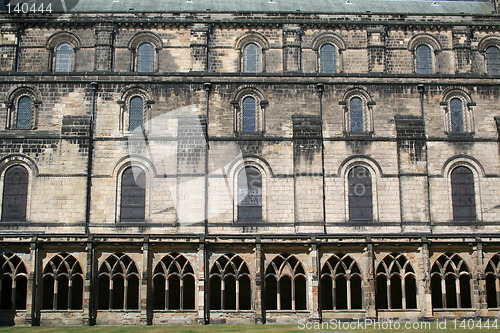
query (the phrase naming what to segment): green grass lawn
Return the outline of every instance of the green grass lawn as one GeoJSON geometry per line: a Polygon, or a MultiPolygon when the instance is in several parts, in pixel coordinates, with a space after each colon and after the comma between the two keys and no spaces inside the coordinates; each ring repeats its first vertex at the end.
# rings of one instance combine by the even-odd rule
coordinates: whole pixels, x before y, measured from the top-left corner
{"type": "MultiPolygon", "coordinates": [[[[368,327],[364,329],[347,329],[343,327],[318,327],[310,329],[299,328],[299,325],[276,325],[272,324],[262,325],[216,325],[198,326],[194,325],[178,326],[105,326],[84,327],[82,326],[74,327],[0,327],[0,333],[6,332],[25,333],[61,333],[72,332],[76,333],[85,332],[126,333],[126,332],[151,333],[169,332],[174,333],[195,333],[199,332],[203,333],[236,332],[273,333],[281,333],[288,332],[292,333],[309,332],[362,332],[371,333],[398,332],[431,333],[461,333],[468,332],[472,333],[481,332],[500,332],[499,327],[492,327],[490,322],[490,327],[485,327],[485,323],[479,324],[476,322],[472,328],[472,322],[464,321],[465,328],[460,326],[461,322],[459,320],[456,324],[452,321],[448,321],[445,329],[442,325],[439,329],[435,323],[430,323],[430,329],[426,328],[422,329],[416,328],[405,329],[403,326],[398,329],[384,329],[380,327],[368,327]]],[[[416,324],[426,325],[423,323],[412,323],[416,324]]]]}

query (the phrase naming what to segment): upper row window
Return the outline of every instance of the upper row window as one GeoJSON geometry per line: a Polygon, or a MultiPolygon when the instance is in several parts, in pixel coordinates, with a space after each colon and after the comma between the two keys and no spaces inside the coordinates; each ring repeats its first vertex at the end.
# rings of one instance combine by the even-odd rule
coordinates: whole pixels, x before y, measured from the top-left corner
{"type": "Polygon", "coordinates": [[[68,43],[63,43],[58,45],[56,49],[55,61],[55,65],[54,72],[69,72],[73,70],[73,59],[74,49],[72,45],[68,43]]]}
{"type": "Polygon", "coordinates": [[[487,73],[493,75],[500,75],[500,47],[498,46],[491,46],[486,49],[485,54],[487,73]]]}

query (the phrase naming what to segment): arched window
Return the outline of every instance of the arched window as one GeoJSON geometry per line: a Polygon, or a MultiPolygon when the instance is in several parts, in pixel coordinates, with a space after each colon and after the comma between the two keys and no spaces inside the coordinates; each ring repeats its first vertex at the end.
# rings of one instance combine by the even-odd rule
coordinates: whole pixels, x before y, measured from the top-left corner
{"type": "Polygon", "coordinates": [[[120,222],[143,222],[145,219],[145,208],[146,186],[146,176],[144,171],[137,167],[128,167],[123,171],[121,179],[120,216],[120,222]]]}
{"type": "Polygon", "coordinates": [[[129,110],[129,131],[133,131],[137,128],[142,128],[144,115],[144,103],[142,97],[138,96],[135,96],[130,99],[129,110]]]}
{"type": "Polygon", "coordinates": [[[25,265],[20,258],[12,253],[3,253],[0,257],[0,310],[26,310],[27,286],[28,277],[25,265]]]}
{"type": "Polygon", "coordinates": [[[337,71],[337,51],[335,47],[331,44],[327,43],[329,44],[325,44],[320,47],[320,72],[323,73],[336,73],[337,71]]]}
{"type": "Polygon", "coordinates": [[[256,132],[257,128],[257,109],[256,98],[248,96],[243,99],[242,127],[242,132],[249,133],[256,132]]]}
{"type": "Polygon", "coordinates": [[[393,253],[384,258],[377,267],[376,276],[376,305],[377,309],[417,309],[417,282],[415,272],[409,260],[403,254],[393,253]]]}
{"type": "Polygon", "coordinates": [[[496,46],[490,46],[486,49],[485,53],[486,65],[487,69],[487,73],[491,75],[500,75],[500,47],[496,46]]]}
{"type": "Polygon", "coordinates": [[[32,121],[32,110],[33,104],[31,98],[27,96],[23,96],[19,98],[17,108],[15,127],[19,129],[30,129],[32,121]]]}
{"type": "Polygon", "coordinates": [[[74,49],[72,45],[68,43],[60,43],[56,48],[55,53],[56,51],[55,58],[55,72],[71,72],[72,70],[74,49]]]}
{"type": "Polygon", "coordinates": [[[240,256],[233,254],[222,254],[214,263],[210,271],[210,310],[251,310],[251,294],[250,273],[246,263],[240,256]]]}
{"type": "Polygon", "coordinates": [[[348,178],[348,188],[349,210],[349,219],[352,221],[358,220],[367,221],[373,220],[372,184],[371,175],[367,168],[360,166],[356,166],[349,171],[348,178]]]}
{"type": "Polygon", "coordinates": [[[416,65],[416,73],[419,74],[431,74],[433,73],[432,58],[432,50],[428,45],[422,44],[415,49],[416,65]]]}
{"type": "Polygon", "coordinates": [[[252,166],[247,166],[238,173],[238,221],[262,221],[262,179],[260,171],[256,168],[252,166]]]}
{"type": "Polygon", "coordinates": [[[98,280],[98,309],[102,310],[115,309],[125,309],[132,310],[139,309],[139,274],[136,266],[132,259],[123,253],[115,253],[107,257],[99,269],[98,280]]]}
{"type": "Polygon", "coordinates": [[[182,255],[178,253],[169,253],[158,263],[154,271],[153,279],[154,301],[154,309],[165,310],[191,310],[195,309],[195,276],[191,265],[187,259],[182,255]]]}
{"type": "Polygon", "coordinates": [[[465,262],[459,255],[450,253],[444,253],[434,263],[431,270],[431,282],[432,304],[434,309],[439,308],[471,308],[472,304],[471,293],[471,276],[468,268],[465,262]]]}
{"type": "Polygon", "coordinates": [[[476,216],[475,190],[474,188],[474,176],[471,170],[466,167],[460,166],[453,169],[451,176],[452,201],[453,211],[453,219],[457,221],[476,221],[476,216]]]}
{"type": "Polygon", "coordinates": [[[332,255],[324,265],[321,272],[321,304],[322,310],[362,309],[362,279],[358,264],[348,255],[339,254],[332,255]]]}
{"type": "Polygon", "coordinates": [[[290,254],[280,254],[274,258],[272,262],[267,267],[265,274],[265,301],[267,310],[306,310],[307,306],[306,295],[307,281],[304,269],[300,261],[294,256],[290,254]]]}
{"type": "Polygon", "coordinates": [[[137,72],[145,73],[149,73],[154,72],[155,58],[155,50],[154,46],[150,43],[143,43],[138,46],[137,51],[137,72]]]}
{"type": "Polygon", "coordinates": [[[355,133],[361,133],[365,132],[364,127],[364,121],[363,102],[361,98],[357,97],[350,98],[349,106],[350,126],[350,132],[355,133]]]}
{"type": "Polygon", "coordinates": [[[259,46],[255,43],[247,43],[243,48],[243,73],[257,73],[261,71],[260,60],[260,56],[261,50],[259,46]]]}
{"type": "Polygon", "coordinates": [[[451,132],[456,133],[463,133],[464,131],[464,113],[462,100],[458,98],[452,98],[450,101],[450,112],[451,128],[451,132]]]}
{"type": "Polygon", "coordinates": [[[487,304],[488,308],[500,308],[500,254],[496,253],[490,260],[487,265],[485,270],[486,290],[486,296],[487,304]]]}
{"type": "Polygon", "coordinates": [[[76,258],[67,253],[60,253],[52,258],[46,266],[43,272],[42,281],[42,309],[55,310],[66,310],[71,309],[73,310],[82,309],[83,295],[83,284],[84,276],[80,265],[76,258]]]}
{"type": "Polygon", "coordinates": [[[2,221],[26,221],[28,194],[28,171],[22,166],[17,165],[8,168],[4,175],[4,182],[2,204],[2,221]]]}

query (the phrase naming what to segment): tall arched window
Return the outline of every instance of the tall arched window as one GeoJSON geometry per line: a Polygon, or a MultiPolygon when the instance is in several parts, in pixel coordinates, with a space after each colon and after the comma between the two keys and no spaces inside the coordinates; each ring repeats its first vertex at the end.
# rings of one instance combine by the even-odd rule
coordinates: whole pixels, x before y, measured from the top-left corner
{"type": "Polygon", "coordinates": [[[72,45],[68,43],[62,43],[57,46],[55,50],[56,54],[55,55],[55,72],[71,72],[73,64],[73,57],[74,49],[72,45]]]}
{"type": "Polygon", "coordinates": [[[247,166],[239,172],[238,177],[238,221],[262,221],[262,177],[260,171],[256,168],[252,166],[247,166]]]}
{"type": "Polygon", "coordinates": [[[348,255],[339,254],[337,255],[332,255],[324,265],[321,272],[321,304],[322,310],[362,309],[362,277],[357,263],[348,255]]]}
{"type": "Polygon", "coordinates": [[[466,167],[460,166],[453,169],[451,176],[452,203],[453,209],[453,219],[457,221],[476,221],[476,216],[475,190],[474,188],[474,176],[471,170],[466,167]]]}
{"type": "Polygon", "coordinates": [[[128,256],[123,253],[114,253],[107,258],[102,264],[99,270],[98,279],[98,309],[102,310],[113,309],[128,309],[130,310],[139,309],[139,274],[136,266],[133,260],[128,256]]]}
{"type": "Polygon", "coordinates": [[[16,120],[15,125],[16,123],[16,128],[21,129],[30,129],[32,120],[32,110],[33,104],[31,98],[27,96],[23,96],[19,98],[17,107],[16,120]]]}
{"type": "Polygon", "coordinates": [[[290,254],[280,254],[274,258],[265,271],[265,301],[267,310],[306,310],[307,306],[306,295],[307,281],[304,269],[300,261],[294,256],[290,254]]]}
{"type": "Polygon", "coordinates": [[[251,310],[251,294],[250,273],[247,265],[243,259],[239,256],[234,254],[223,254],[215,261],[210,271],[210,310],[251,310]]]}
{"type": "Polygon", "coordinates": [[[418,46],[417,46],[415,50],[416,64],[416,73],[419,74],[432,74],[433,72],[432,59],[432,50],[428,45],[422,44],[418,46]]]}
{"type": "Polygon", "coordinates": [[[2,221],[25,221],[27,212],[28,186],[28,171],[22,166],[17,165],[8,168],[4,175],[4,182],[2,204],[2,221]]]}
{"type": "Polygon", "coordinates": [[[378,265],[376,273],[376,305],[377,309],[417,309],[417,282],[415,272],[409,260],[403,254],[393,253],[384,258],[382,262],[378,265]]]}
{"type": "Polygon", "coordinates": [[[154,72],[155,58],[155,50],[154,46],[150,43],[145,42],[138,46],[137,51],[137,72],[145,73],[149,73],[154,72]]]}
{"type": "Polygon", "coordinates": [[[471,291],[471,276],[468,268],[465,262],[459,255],[450,253],[443,253],[436,261],[433,265],[431,271],[431,284],[432,302],[433,308],[471,308],[472,304],[471,291]]]}
{"type": "Polygon", "coordinates": [[[491,46],[486,49],[485,54],[486,63],[487,69],[487,73],[491,75],[500,75],[500,47],[496,46],[491,46]]]}
{"type": "Polygon", "coordinates": [[[363,102],[360,97],[354,97],[350,99],[349,105],[350,127],[350,132],[355,133],[364,133],[364,121],[363,102]]]}
{"type": "Polygon", "coordinates": [[[260,60],[260,53],[261,51],[259,46],[255,43],[247,43],[243,48],[243,73],[257,73],[261,71],[260,60]]]}
{"type": "Polygon", "coordinates": [[[458,98],[452,98],[450,101],[450,112],[451,128],[451,132],[456,133],[463,133],[464,131],[464,113],[462,100],[458,98]]]}
{"type": "Polygon", "coordinates": [[[356,166],[349,171],[348,178],[348,188],[349,210],[349,219],[352,221],[356,220],[369,221],[373,220],[372,184],[371,175],[367,168],[360,166],[356,166]]]}
{"type": "Polygon", "coordinates": [[[256,132],[257,128],[257,109],[256,98],[248,96],[243,99],[242,127],[242,132],[249,133],[256,132]]]}
{"type": "Polygon", "coordinates": [[[144,112],[144,102],[141,96],[135,96],[130,99],[129,110],[129,131],[133,131],[137,128],[141,128],[143,124],[144,112]]]}
{"type": "Polygon", "coordinates": [[[195,309],[195,277],[193,269],[188,260],[182,255],[178,253],[169,253],[158,263],[154,271],[153,279],[154,295],[154,309],[165,310],[190,310],[195,309]]]}
{"type": "Polygon", "coordinates": [[[42,301],[42,308],[52,310],[82,309],[83,293],[83,282],[84,276],[80,265],[76,258],[67,253],[60,253],[51,259],[44,269],[42,279],[43,284],[42,289],[43,294],[42,301]]]}
{"type": "Polygon", "coordinates": [[[327,43],[329,44],[325,44],[320,47],[320,72],[323,73],[336,73],[337,71],[337,51],[335,47],[331,44],[327,43]]]}
{"type": "Polygon", "coordinates": [[[125,222],[143,222],[145,219],[145,209],[146,187],[146,176],[144,171],[137,167],[129,167],[122,172],[121,183],[120,217],[120,221],[125,222]]]}
{"type": "Polygon", "coordinates": [[[486,296],[487,304],[488,308],[500,308],[500,254],[496,253],[490,260],[487,265],[485,270],[486,290],[486,296]]]}
{"type": "Polygon", "coordinates": [[[27,286],[28,276],[25,265],[20,258],[12,253],[3,253],[0,257],[0,310],[26,310],[27,286]]]}

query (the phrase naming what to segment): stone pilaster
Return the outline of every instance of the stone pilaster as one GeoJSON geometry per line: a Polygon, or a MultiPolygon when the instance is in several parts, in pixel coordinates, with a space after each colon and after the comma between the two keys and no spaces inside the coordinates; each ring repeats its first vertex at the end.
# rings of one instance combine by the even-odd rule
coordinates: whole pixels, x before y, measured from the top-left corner
{"type": "Polygon", "coordinates": [[[386,35],[385,30],[383,26],[378,27],[367,28],[368,38],[368,43],[367,47],[368,51],[368,67],[369,72],[386,72],[386,56],[385,43],[386,35]]]}
{"type": "Polygon", "coordinates": [[[112,66],[113,52],[114,52],[113,47],[114,40],[115,28],[112,24],[100,24],[96,26],[95,34],[96,38],[95,45],[95,58],[94,71],[108,71],[113,70],[112,66]]]}
{"type": "Polygon", "coordinates": [[[484,272],[484,261],[483,244],[479,238],[475,247],[475,248],[474,254],[475,252],[476,266],[474,269],[474,273],[472,281],[472,285],[473,299],[472,306],[476,308],[476,317],[487,317],[488,313],[486,295],[486,284],[484,272]]]}
{"type": "Polygon", "coordinates": [[[205,24],[194,24],[191,29],[191,39],[190,43],[191,53],[191,71],[208,71],[208,59],[209,53],[208,46],[210,31],[210,26],[205,24]]]}
{"type": "Polygon", "coordinates": [[[18,39],[18,32],[21,27],[19,24],[9,23],[3,23],[0,28],[0,71],[16,71],[16,66],[17,46],[19,42],[18,39]]]}
{"type": "Polygon", "coordinates": [[[422,262],[421,280],[419,282],[420,285],[418,289],[418,293],[417,297],[418,307],[421,309],[420,318],[432,318],[432,305],[431,282],[431,277],[430,272],[431,268],[430,261],[430,256],[428,242],[426,239],[423,239],[420,249],[421,258],[422,262]]]}
{"type": "Polygon", "coordinates": [[[260,238],[257,238],[255,248],[255,268],[256,272],[255,277],[255,285],[253,298],[254,300],[253,308],[255,312],[255,324],[265,324],[265,310],[263,305],[264,293],[264,257],[262,249],[262,246],[260,242],[260,238]]]}
{"type": "Polygon", "coordinates": [[[320,322],[321,320],[320,304],[319,293],[319,275],[320,267],[318,245],[313,237],[310,252],[310,262],[311,266],[310,275],[310,279],[311,283],[309,284],[310,288],[308,292],[310,305],[311,320],[315,322],[320,322]]]}
{"type": "Polygon", "coordinates": [[[364,304],[366,311],[365,317],[368,319],[373,319],[377,318],[376,306],[375,297],[375,279],[374,256],[373,244],[370,239],[368,241],[364,250],[364,256],[366,259],[366,290],[365,295],[364,304]]]}
{"type": "Polygon", "coordinates": [[[142,324],[146,324],[151,325],[153,319],[152,302],[153,298],[152,287],[152,259],[149,242],[146,238],[145,240],[142,249],[143,256],[142,260],[143,262],[141,275],[140,296],[140,306],[141,316],[140,320],[142,324]]]}
{"type": "Polygon", "coordinates": [[[197,303],[196,308],[198,313],[197,316],[197,320],[199,324],[204,324],[208,323],[209,319],[209,299],[207,294],[208,292],[208,276],[206,276],[206,272],[208,263],[208,256],[206,252],[204,239],[202,238],[199,245],[197,253],[197,261],[199,269],[198,272],[198,284],[196,288],[197,296],[197,303]]]}
{"type": "Polygon", "coordinates": [[[302,68],[301,67],[301,40],[302,30],[300,26],[296,25],[285,25],[283,29],[283,59],[284,57],[283,68],[284,72],[300,72],[302,68]]]}
{"type": "Polygon", "coordinates": [[[453,37],[452,44],[455,55],[456,63],[456,73],[470,73],[472,70],[471,40],[470,39],[471,35],[469,27],[461,26],[452,28],[453,37]]]}

